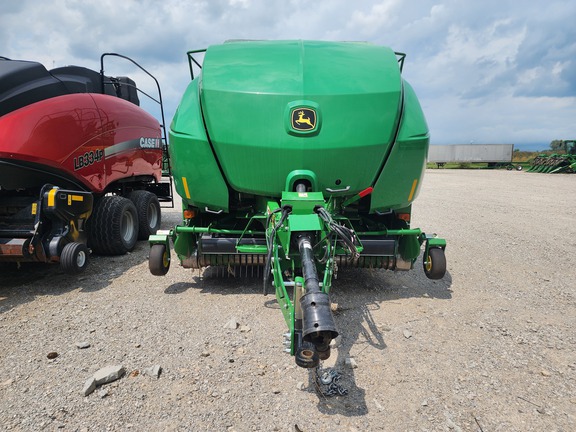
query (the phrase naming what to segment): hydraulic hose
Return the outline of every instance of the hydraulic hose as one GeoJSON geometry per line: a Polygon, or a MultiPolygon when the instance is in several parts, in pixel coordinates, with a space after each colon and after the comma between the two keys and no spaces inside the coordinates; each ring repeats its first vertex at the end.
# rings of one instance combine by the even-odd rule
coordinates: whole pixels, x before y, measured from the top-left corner
{"type": "Polygon", "coordinates": [[[269,240],[270,238],[275,239],[277,229],[282,226],[288,215],[291,211],[291,207],[287,206],[283,207],[275,210],[269,214],[267,218],[266,226],[267,228],[273,215],[278,212],[282,210],[282,214],[280,219],[274,226],[271,231],[270,235],[266,235],[267,248],[268,250],[264,268],[263,287],[263,293],[266,297],[268,293],[268,286],[271,269],[271,263],[272,259],[273,247],[269,240]]]}

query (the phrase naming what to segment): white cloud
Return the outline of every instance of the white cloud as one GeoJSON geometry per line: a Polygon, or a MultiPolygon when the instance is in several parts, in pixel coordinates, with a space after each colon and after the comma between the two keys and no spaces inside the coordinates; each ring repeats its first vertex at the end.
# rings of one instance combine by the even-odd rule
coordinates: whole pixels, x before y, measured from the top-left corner
{"type": "Polygon", "coordinates": [[[318,0],[314,2],[254,0],[167,0],[160,2],[149,0],[55,0],[48,2],[36,0],[0,3],[0,55],[40,61],[48,67],[75,64],[99,69],[99,57],[102,52],[119,52],[132,57],[157,75],[161,83],[169,116],[175,111],[180,96],[188,82],[187,50],[200,48],[229,39],[295,39],[362,40],[385,45],[408,54],[404,74],[417,91],[427,114],[433,142],[442,143],[477,141],[548,142],[560,136],[576,136],[573,120],[576,116],[576,28],[572,22],[576,12],[576,2],[550,0],[543,9],[540,1],[486,0],[482,2],[462,2],[455,0],[422,0],[408,4],[399,0],[378,0],[352,3],[344,0],[318,0]]]}
{"type": "Polygon", "coordinates": [[[372,5],[367,11],[355,10],[351,15],[348,27],[352,29],[355,29],[365,36],[372,38],[383,28],[393,28],[398,19],[396,9],[401,6],[401,2],[398,0],[388,0],[372,5]]]}

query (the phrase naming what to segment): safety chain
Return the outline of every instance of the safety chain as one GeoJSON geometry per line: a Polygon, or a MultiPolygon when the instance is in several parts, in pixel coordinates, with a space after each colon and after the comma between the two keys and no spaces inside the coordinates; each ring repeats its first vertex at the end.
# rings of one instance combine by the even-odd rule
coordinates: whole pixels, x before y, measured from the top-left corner
{"type": "Polygon", "coordinates": [[[348,390],[343,387],[340,383],[340,380],[342,376],[339,372],[332,368],[321,369],[319,365],[316,369],[316,384],[319,392],[326,397],[330,397],[338,395],[340,396],[344,396],[348,394],[348,390]]]}

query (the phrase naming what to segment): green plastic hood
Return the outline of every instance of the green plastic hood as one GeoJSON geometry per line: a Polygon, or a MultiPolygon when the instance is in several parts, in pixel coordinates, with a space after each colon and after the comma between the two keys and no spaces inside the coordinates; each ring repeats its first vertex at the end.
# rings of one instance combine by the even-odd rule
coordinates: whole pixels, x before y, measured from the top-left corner
{"type": "Polygon", "coordinates": [[[374,183],[397,130],[402,100],[402,81],[396,56],[390,48],[361,43],[346,43],[303,41],[244,41],[212,46],[206,51],[200,82],[200,101],[207,133],[225,177],[232,188],[240,192],[278,196],[284,188],[287,175],[294,170],[308,170],[316,174],[319,190],[349,188],[348,193],[360,191],[374,183]]]}

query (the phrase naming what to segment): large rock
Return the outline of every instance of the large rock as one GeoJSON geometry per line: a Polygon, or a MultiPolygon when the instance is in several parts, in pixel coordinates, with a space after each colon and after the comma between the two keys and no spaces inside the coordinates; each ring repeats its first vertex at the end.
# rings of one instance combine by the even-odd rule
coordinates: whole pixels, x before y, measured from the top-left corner
{"type": "Polygon", "coordinates": [[[114,365],[112,366],[107,366],[97,371],[93,376],[96,382],[96,385],[100,385],[112,382],[119,379],[123,376],[125,372],[125,368],[120,365],[114,365]]]}
{"type": "Polygon", "coordinates": [[[90,377],[85,383],[82,392],[84,396],[87,396],[91,394],[96,388],[96,381],[94,377],[90,377]]]}

